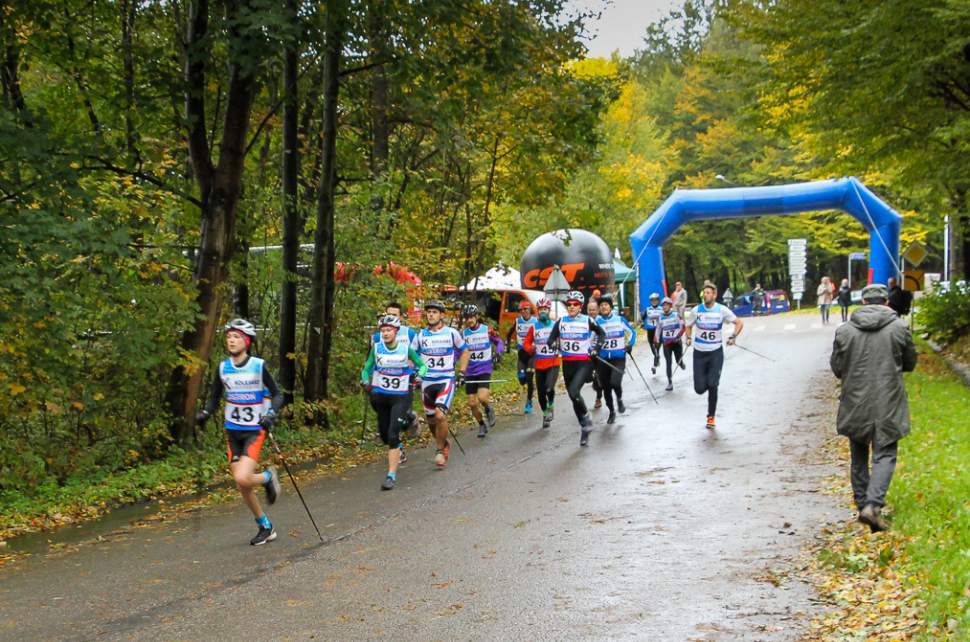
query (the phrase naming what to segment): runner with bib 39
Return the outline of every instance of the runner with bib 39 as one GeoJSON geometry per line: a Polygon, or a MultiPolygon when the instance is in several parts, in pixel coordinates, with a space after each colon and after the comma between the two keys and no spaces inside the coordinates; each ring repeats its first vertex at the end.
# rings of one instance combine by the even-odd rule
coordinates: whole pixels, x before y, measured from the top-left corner
{"type": "Polygon", "coordinates": [[[716,302],[716,287],[708,282],[703,289],[703,301],[692,310],[686,322],[687,345],[694,344],[693,369],[695,393],[700,394],[708,393],[707,429],[714,429],[719,383],[724,357],[722,342],[723,328],[724,323],[734,323],[734,331],[727,339],[727,345],[733,345],[736,337],[743,330],[743,323],[729,308],[716,302]]]}

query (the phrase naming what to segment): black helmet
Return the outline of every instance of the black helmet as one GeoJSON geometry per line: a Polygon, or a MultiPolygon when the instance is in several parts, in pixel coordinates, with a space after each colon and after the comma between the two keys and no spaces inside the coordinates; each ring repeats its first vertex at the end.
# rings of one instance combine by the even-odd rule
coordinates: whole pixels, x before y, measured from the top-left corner
{"type": "Polygon", "coordinates": [[[613,299],[611,295],[603,295],[598,298],[598,304],[607,303],[612,309],[614,306],[613,299]]]}
{"type": "Polygon", "coordinates": [[[445,307],[444,303],[439,300],[432,300],[424,303],[424,310],[435,309],[443,313],[445,312],[445,307]]]}
{"type": "Polygon", "coordinates": [[[477,305],[473,304],[467,304],[462,307],[461,313],[463,318],[466,318],[474,316],[480,316],[480,311],[477,305]]]}

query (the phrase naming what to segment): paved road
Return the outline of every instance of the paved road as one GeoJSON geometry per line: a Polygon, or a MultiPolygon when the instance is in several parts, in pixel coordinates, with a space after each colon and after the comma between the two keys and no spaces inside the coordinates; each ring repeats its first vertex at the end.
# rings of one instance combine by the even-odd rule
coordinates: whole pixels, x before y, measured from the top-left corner
{"type": "MultiPolygon", "coordinates": [[[[379,492],[384,466],[367,466],[339,478],[322,479],[304,490],[329,541],[320,546],[292,491],[271,510],[281,538],[262,548],[247,545],[254,524],[241,505],[219,506],[173,523],[147,528],[128,528],[70,553],[39,555],[0,571],[0,639],[513,640],[786,640],[796,638],[812,609],[809,588],[798,580],[765,581],[764,570],[781,568],[823,521],[843,516],[830,498],[815,491],[833,469],[812,459],[813,450],[832,429],[814,391],[832,381],[825,371],[833,326],[822,328],[809,315],[750,320],[742,344],[777,357],[774,364],[737,349],[729,349],[723,378],[717,431],[704,430],[705,401],[689,388],[689,371],[675,376],[676,389],[654,405],[640,383],[627,379],[628,412],[609,428],[601,410],[588,448],[578,448],[578,429],[564,395],[557,400],[557,418],[550,430],[539,430],[537,417],[504,417],[484,442],[465,432],[466,459],[454,447],[447,471],[434,471],[429,450],[413,452],[394,492],[379,492]]],[[[664,381],[647,373],[653,387],[661,393],[664,381]]],[[[646,353],[637,352],[641,368],[649,364],[646,353]]]]}

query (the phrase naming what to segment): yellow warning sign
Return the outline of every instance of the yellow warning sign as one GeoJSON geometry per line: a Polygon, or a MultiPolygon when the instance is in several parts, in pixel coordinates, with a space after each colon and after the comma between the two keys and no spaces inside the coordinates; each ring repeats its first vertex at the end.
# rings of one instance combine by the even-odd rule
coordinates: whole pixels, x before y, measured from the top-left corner
{"type": "Polygon", "coordinates": [[[919,241],[913,241],[906,249],[903,254],[903,256],[912,266],[917,267],[924,261],[928,253],[925,247],[919,241]]]}

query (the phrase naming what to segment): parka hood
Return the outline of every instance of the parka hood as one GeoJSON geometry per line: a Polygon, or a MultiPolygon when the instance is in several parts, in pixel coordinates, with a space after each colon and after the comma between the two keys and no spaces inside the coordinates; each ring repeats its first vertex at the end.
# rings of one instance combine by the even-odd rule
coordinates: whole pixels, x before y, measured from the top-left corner
{"type": "Polygon", "coordinates": [[[896,313],[890,308],[884,305],[873,304],[869,304],[861,307],[853,312],[850,318],[849,323],[860,330],[869,332],[876,331],[895,321],[898,317],[896,313]]]}

